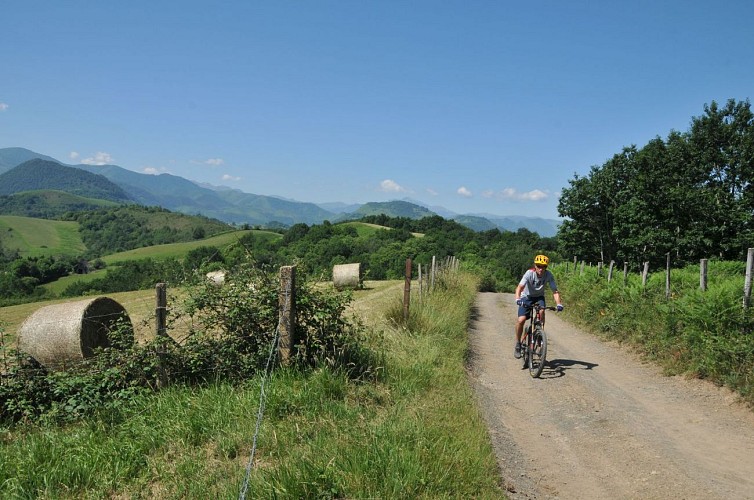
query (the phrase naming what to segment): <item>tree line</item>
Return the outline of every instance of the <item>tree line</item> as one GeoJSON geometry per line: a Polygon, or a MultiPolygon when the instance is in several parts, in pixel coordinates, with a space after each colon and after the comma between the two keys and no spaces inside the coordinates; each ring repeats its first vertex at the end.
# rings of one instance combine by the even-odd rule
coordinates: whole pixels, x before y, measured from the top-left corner
{"type": "MultiPolygon", "coordinates": [[[[106,269],[106,274],[99,278],[76,281],[62,293],[67,296],[116,292],[150,288],[160,281],[177,284],[217,269],[231,270],[251,260],[262,269],[294,264],[309,278],[330,280],[334,264],[361,262],[368,280],[400,279],[404,276],[406,259],[410,258],[417,264],[430,265],[434,256],[437,260],[453,255],[481,276],[484,290],[512,290],[523,271],[528,268],[535,253],[545,252],[555,256],[557,239],[542,237],[524,228],[514,232],[495,230],[476,232],[454,221],[435,216],[418,219],[380,215],[365,217],[359,221],[381,225],[385,228],[360,233],[353,224],[324,222],[316,225],[297,224],[284,231],[281,238],[273,239],[249,233],[228,247],[203,246],[192,250],[182,259],[145,259],[119,263],[106,269]]],[[[41,279],[42,273],[34,265],[48,266],[47,260],[16,259],[4,262],[6,286],[0,285],[0,305],[46,298],[40,285],[63,276],[72,263],[62,258],[51,258],[51,263],[60,263],[56,268],[57,276],[47,272],[50,279],[41,279]]],[[[102,218],[112,217],[106,211],[96,216],[87,215],[85,219],[109,226],[102,218]]],[[[122,229],[129,226],[122,219],[114,218],[122,229]]],[[[115,234],[109,230],[104,235],[115,234]]]]}
{"type": "Polygon", "coordinates": [[[754,118],[749,101],[731,100],[721,107],[714,101],[704,107],[704,115],[692,118],[690,129],[685,132],[671,131],[665,140],[658,136],[639,149],[634,145],[627,147],[599,166],[593,166],[587,176],[575,175],[563,191],[558,206],[559,215],[566,218],[558,232],[559,248],[563,255],[575,255],[586,261],[650,262],[653,267],[662,266],[669,252],[676,262],[697,262],[701,258],[717,257],[723,260],[744,259],[748,247],[754,247],[754,118]]]}

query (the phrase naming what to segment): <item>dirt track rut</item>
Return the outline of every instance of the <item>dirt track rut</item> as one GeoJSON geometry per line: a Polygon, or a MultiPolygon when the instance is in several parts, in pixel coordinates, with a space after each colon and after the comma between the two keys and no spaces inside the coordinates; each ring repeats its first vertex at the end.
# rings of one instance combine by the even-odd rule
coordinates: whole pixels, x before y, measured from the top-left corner
{"type": "Polygon", "coordinates": [[[532,379],[519,360],[513,358],[513,327],[516,311],[512,294],[479,293],[470,336],[471,345],[470,378],[485,417],[509,497],[515,499],[546,498],[583,499],[624,498],[656,499],[675,498],[696,499],[733,498],[754,498],[754,413],[729,391],[703,381],[663,376],[657,368],[644,362],[625,348],[605,343],[565,323],[551,311],[546,318],[549,337],[548,362],[541,379],[532,379]]]}

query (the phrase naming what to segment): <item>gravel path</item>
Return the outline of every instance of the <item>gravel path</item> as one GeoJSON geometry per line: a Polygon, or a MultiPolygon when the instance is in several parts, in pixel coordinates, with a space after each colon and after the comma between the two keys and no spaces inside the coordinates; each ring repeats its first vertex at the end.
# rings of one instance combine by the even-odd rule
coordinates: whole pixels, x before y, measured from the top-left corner
{"type": "Polygon", "coordinates": [[[660,499],[673,498],[696,499],[754,498],[754,413],[729,391],[704,381],[663,376],[658,368],[643,362],[626,348],[604,342],[566,323],[550,311],[547,317],[548,363],[540,379],[532,379],[519,360],[513,358],[513,332],[516,310],[512,294],[479,293],[471,331],[470,377],[486,421],[510,499],[552,498],[575,499],[660,499]]]}

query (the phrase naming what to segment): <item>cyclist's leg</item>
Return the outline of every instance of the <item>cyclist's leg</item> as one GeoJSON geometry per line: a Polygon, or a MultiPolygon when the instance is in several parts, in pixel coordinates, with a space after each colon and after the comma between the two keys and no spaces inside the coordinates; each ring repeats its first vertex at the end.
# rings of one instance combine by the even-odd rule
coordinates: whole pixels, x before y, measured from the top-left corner
{"type": "Polygon", "coordinates": [[[524,331],[524,324],[529,317],[530,312],[526,305],[526,298],[522,297],[524,300],[524,305],[518,306],[518,321],[516,321],[516,327],[515,331],[516,335],[516,346],[519,346],[521,343],[521,336],[524,331]]]}
{"type": "Polygon", "coordinates": [[[524,325],[527,319],[526,315],[520,316],[522,315],[519,315],[515,328],[515,333],[516,341],[518,344],[521,340],[522,332],[523,334],[524,325]]]}
{"type": "Polygon", "coordinates": [[[526,316],[519,316],[515,328],[515,339],[514,356],[517,360],[521,357],[521,353],[522,349],[521,339],[525,321],[526,321],[526,316]]]}
{"type": "Polygon", "coordinates": [[[518,359],[521,357],[521,339],[525,323],[529,316],[530,312],[526,303],[529,300],[523,296],[525,304],[518,307],[518,317],[517,322],[515,328],[515,338],[516,342],[514,352],[514,357],[518,359]]]}

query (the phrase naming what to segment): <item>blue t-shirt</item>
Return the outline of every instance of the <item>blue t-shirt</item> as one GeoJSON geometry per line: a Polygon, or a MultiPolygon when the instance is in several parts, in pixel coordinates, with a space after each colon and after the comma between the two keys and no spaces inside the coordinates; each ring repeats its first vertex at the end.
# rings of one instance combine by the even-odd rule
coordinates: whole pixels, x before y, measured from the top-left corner
{"type": "Polygon", "coordinates": [[[521,295],[523,297],[538,298],[544,296],[545,286],[549,284],[550,287],[553,292],[557,292],[557,287],[554,276],[549,270],[545,270],[539,278],[534,269],[529,269],[524,274],[519,284],[520,285],[525,286],[521,295]]]}

